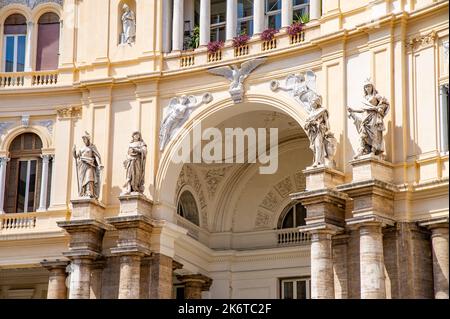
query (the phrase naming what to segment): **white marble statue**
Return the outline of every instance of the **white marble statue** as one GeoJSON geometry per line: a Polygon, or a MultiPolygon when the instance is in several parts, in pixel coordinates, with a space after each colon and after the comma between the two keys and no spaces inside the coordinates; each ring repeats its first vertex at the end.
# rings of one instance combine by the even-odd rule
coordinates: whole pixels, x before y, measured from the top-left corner
{"type": "Polygon", "coordinates": [[[145,173],[145,168],[147,153],[147,144],[143,141],[141,132],[137,131],[132,134],[132,140],[129,145],[128,150],[127,158],[124,164],[126,171],[126,179],[125,190],[123,194],[128,195],[134,193],[144,193],[145,173]]]}
{"type": "Polygon", "coordinates": [[[266,58],[258,58],[243,63],[239,69],[235,64],[231,67],[227,66],[210,69],[209,72],[215,75],[223,76],[224,77],[231,82],[229,92],[235,104],[242,103],[245,92],[244,87],[244,82],[253,71],[267,60],[266,58]]]}
{"type": "Polygon", "coordinates": [[[162,123],[159,136],[160,142],[160,149],[162,152],[170,140],[176,133],[178,130],[188,119],[193,110],[200,106],[200,105],[210,103],[213,98],[211,94],[207,93],[203,95],[202,100],[197,102],[196,97],[192,96],[188,96],[176,97],[170,100],[167,113],[162,123]]]}
{"type": "Polygon", "coordinates": [[[314,154],[314,161],[311,167],[326,166],[334,169],[335,163],[334,159],[337,149],[337,141],[330,129],[329,118],[329,113],[327,109],[322,106],[322,97],[316,91],[316,74],[310,70],[303,74],[293,74],[288,76],[285,82],[285,86],[281,86],[277,80],[270,83],[271,90],[275,92],[281,90],[288,92],[301,104],[308,114],[304,128],[310,141],[310,147],[314,154]]]}
{"type": "Polygon", "coordinates": [[[122,21],[122,35],[121,44],[131,44],[135,43],[136,33],[136,18],[135,14],[126,3],[123,6],[123,10],[124,12],[121,19],[122,21]]]}
{"type": "Polygon", "coordinates": [[[76,167],[77,177],[79,196],[83,198],[91,198],[98,199],[100,194],[101,174],[103,167],[100,154],[95,145],[91,143],[91,136],[87,132],[82,138],[85,145],[78,152],[74,144],[73,151],[73,156],[76,162],[76,167]]]}
{"type": "Polygon", "coordinates": [[[348,107],[349,114],[349,118],[353,119],[360,138],[360,143],[358,151],[354,158],[356,159],[364,155],[371,154],[377,156],[382,156],[384,152],[383,132],[385,131],[384,119],[390,109],[390,105],[386,98],[381,96],[376,89],[373,83],[368,78],[364,85],[364,98],[361,102],[362,106],[358,109],[348,107]]]}

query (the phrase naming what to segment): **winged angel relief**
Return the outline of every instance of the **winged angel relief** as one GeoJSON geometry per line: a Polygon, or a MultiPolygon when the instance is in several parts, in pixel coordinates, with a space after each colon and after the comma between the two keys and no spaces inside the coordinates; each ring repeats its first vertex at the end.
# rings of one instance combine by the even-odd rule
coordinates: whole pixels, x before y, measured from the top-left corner
{"type": "Polygon", "coordinates": [[[334,167],[335,163],[334,159],[337,148],[337,141],[330,129],[329,118],[329,113],[327,109],[322,106],[322,97],[316,91],[316,74],[310,70],[303,74],[294,74],[287,77],[285,82],[285,86],[281,86],[278,81],[272,81],[270,85],[273,92],[282,90],[290,93],[304,108],[308,114],[304,127],[310,140],[310,147],[314,154],[314,160],[313,167],[324,165],[330,167],[334,167]]]}
{"type": "Polygon", "coordinates": [[[223,76],[224,77],[231,82],[229,92],[234,103],[237,104],[242,102],[244,97],[245,91],[244,86],[244,82],[253,71],[262,64],[266,61],[266,58],[259,58],[242,63],[241,68],[238,68],[235,64],[231,67],[227,66],[210,69],[209,72],[215,75],[223,76]]]}
{"type": "Polygon", "coordinates": [[[160,143],[160,150],[163,151],[166,146],[176,133],[179,129],[189,118],[192,112],[197,108],[203,104],[209,103],[214,99],[210,93],[207,93],[203,95],[201,102],[196,100],[198,99],[194,96],[184,96],[172,98],[169,103],[168,110],[161,125],[160,134],[159,133],[160,143]]]}

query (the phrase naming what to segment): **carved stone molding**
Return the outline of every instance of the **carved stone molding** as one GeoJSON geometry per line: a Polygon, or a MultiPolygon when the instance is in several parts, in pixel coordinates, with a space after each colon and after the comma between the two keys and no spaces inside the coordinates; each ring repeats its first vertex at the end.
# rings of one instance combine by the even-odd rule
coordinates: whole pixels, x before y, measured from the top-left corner
{"type": "Polygon", "coordinates": [[[37,121],[33,123],[36,125],[45,127],[48,131],[50,135],[53,135],[53,129],[54,121],[52,120],[44,120],[40,121],[37,121]]]}
{"type": "Polygon", "coordinates": [[[61,108],[57,110],[57,112],[58,118],[62,119],[79,118],[82,116],[82,107],[78,106],[76,107],[71,107],[61,108]]]}
{"type": "Polygon", "coordinates": [[[437,32],[433,30],[427,34],[423,35],[420,35],[410,39],[407,43],[406,45],[408,49],[412,50],[416,50],[433,45],[435,40],[437,37],[437,32]]]}
{"type": "Polygon", "coordinates": [[[13,126],[14,126],[15,122],[10,121],[8,122],[0,122],[0,137],[5,134],[6,134],[9,129],[13,126]]]}

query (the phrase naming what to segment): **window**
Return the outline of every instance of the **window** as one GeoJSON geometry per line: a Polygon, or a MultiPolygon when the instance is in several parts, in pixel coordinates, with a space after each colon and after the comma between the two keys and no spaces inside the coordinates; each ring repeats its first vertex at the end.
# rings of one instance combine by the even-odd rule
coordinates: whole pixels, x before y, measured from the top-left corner
{"type": "MultiPolygon", "coordinates": [[[[7,166],[5,198],[5,212],[10,213],[22,213],[35,212],[39,206],[40,187],[42,167],[42,161],[41,157],[42,151],[42,142],[36,134],[30,133],[25,133],[15,138],[11,144],[9,150],[11,159],[7,166]]],[[[48,183],[47,194],[49,193],[50,183],[48,183]]],[[[51,172],[51,167],[48,171],[51,172]]]]}
{"type": "Polygon", "coordinates": [[[282,0],[265,0],[266,20],[266,25],[268,28],[275,29],[277,30],[281,28],[281,8],[282,10],[281,4],[282,0]]]}
{"type": "Polygon", "coordinates": [[[309,21],[309,0],[293,0],[293,15],[294,21],[299,21],[302,17],[302,21],[306,23],[307,22],[309,21]],[[308,21],[304,21],[305,19],[306,17],[308,21]]]}
{"type": "Polygon", "coordinates": [[[448,132],[449,124],[449,85],[447,84],[443,84],[445,85],[441,85],[440,90],[441,99],[440,100],[440,107],[441,129],[441,151],[444,152],[448,152],[449,148],[448,143],[448,138],[449,130],[448,132]]]}
{"type": "Polygon", "coordinates": [[[301,204],[299,203],[292,206],[289,206],[284,212],[281,216],[278,224],[278,228],[281,229],[286,229],[295,228],[306,225],[305,219],[307,215],[306,216],[307,213],[306,208],[301,204]]]}
{"type": "Polygon", "coordinates": [[[174,285],[173,291],[174,299],[179,300],[184,300],[185,298],[185,289],[184,285],[174,285]]]}
{"type": "Polygon", "coordinates": [[[293,279],[284,279],[280,281],[280,286],[281,294],[280,292],[281,299],[311,299],[311,282],[309,278],[295,278],[293,279]]]}
{"type": "Polygon", "coordinates": [[[5,72],[23,72],[25,68],[26,43],[27,29],[26,21],[25,17],[19,14],[14,14],[5,19],[4,34],[4,50],[3,54],[4,58],[3,64],[3,68],[5,72]]]}
{"type": "MultiPolygon", "coordinates": [[[[250,36],[254,35],[253,34],[253,1],[247,0],[238,0],[238,15],[237,13],[238,21],[238,28],[237,33],[238,35],[242,34],[246,34],[250,36]]],[[[260,1],[262,0],[257,0],[260,1]]]]}
{"type": "Polygon", "coordinates": [[[226,1],[220,0],[212,0],[211,3],[211,41],[226,41],[226,1]]]}
{"type": "Polygon", "coordinates": [[[177,214],[188,220],[192,223],[198,226],[199,226],[199,216],[196,202],[194,197],[191,192],[187,191],[184,191],[180,197],[177,209],[177,214]]]}
{"type": "Polygon", "coordinates": [[[38,22],[38,38],[37,49],[36,70],[54,70],[58,68],[59,50],[60,24],[58,15],[51,13],[46,13],[41,16],[38,22]]]}

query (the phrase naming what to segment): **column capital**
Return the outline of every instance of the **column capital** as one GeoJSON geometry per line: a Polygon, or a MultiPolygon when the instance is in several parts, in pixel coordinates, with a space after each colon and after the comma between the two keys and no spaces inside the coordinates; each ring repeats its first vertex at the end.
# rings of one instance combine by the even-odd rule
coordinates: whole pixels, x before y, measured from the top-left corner
{"type": "Polygon", "coordinates": [[[210,288],[212,284],[212,279],[204,275],[200,274],[197,274],[193,275],[187,275],[177,276],[177,279],[181,281],[182,283],[190,285],[198,286],[202,288],[202,291],[208,291],[210,288]]]}
{"type": "Polygon", "coordinates": [[[389,226],[394,226],[396,222],[392,219],[387,218],[375,215],[369,215],[367,216],[355,217],[347,219],[346,220],[346,224],[349,229],[353,230],[357,230],[361,228],[362,227],[374,226],[382,228],[389,226]]]}
{"type": "Polygon", "coordinates": [[[49,261],[45,259],[41,262],[41,266],[45,268],[50,271],[57,270],[62,270],[66,273],[66,269],[70,262],[68,261],[63,261],[59,260],[53,261],[49,261]]]}
{"type": "Polygon", "coordinates": [[[443,216],[441,217],[437,217],[424,220],[418,222],[418,225],[422,227],[425,227],[431,230],[439,228],[447,228],[448,230],[449,224],[449,217],[447,216],[443,216]]]}
{"type": "Polygon", "coordinates": [[[8,163],[11,159],[7,156],[0,156],[0,165],[2,165],[8,163]]]}
{"type": "Polygon", "coordinates": [[[43,161],[48,163],[50,160],[54,158],[54,154],[43,154],[40,156],[43,160],[43,161]]]}

